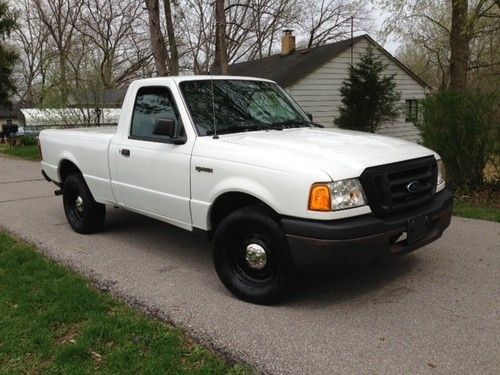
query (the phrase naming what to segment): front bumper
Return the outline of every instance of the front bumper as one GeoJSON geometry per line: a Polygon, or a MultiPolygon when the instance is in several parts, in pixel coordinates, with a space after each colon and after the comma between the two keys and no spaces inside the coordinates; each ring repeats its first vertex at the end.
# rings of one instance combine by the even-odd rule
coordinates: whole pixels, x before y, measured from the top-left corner
{"type": "Polygon", "coordinates": [[[371,214],[333,221],[324,221],[289,218],[282,218],[281,222],[288,239],[293,261],[296,267],[300,269],[309,269],[324,265],[347,264],[354,264],[364,260],[373,261],[387,256],[407,253],[429,244],[440,237],[444,230],[450,225],[453,197],[447,189],[435,194],[433,201],[424,206],[402,213],[382,218],[377,217],[371,214]],[[426,216],[430,219],[426,232],[417,240],[410,243],[406,239],[397,241],[400,236],[408,231],[408,223],[411,218],[426,216]]]}

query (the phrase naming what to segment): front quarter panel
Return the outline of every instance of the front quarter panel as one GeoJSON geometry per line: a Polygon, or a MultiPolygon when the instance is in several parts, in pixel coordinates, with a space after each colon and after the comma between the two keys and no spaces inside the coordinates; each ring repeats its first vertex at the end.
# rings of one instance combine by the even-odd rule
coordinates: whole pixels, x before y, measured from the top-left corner
{"type": "Polygon", "coordinates": [[[221,195],[228,192],[242,192],[257,198],[265,203],[280,215],[308,219],[329,220],[371,212],[368,206],[337,212],[314,212],[308,210],[308,199],[311,185],[316,182],[327,182],[331,181],[330,177],[319,168],[309,165],[305,165],[289,160],[281,160],[270,152],[266,154],[252,154],[244,147],[208,137],[198,137],[194,150],[191,165],[191,189],[192,195],[191,206],[193,226],[206,230],[210,228],[209,216],[211,205],[221,195]]]}

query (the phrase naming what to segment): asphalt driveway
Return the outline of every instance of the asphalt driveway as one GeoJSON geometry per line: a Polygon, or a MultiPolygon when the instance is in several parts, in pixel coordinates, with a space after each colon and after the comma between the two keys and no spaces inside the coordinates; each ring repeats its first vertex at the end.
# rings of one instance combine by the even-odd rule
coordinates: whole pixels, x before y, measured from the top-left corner
{"type": "Polygon", "coordinates": [[[211,263],[209,242],[185,231],[123,210],[109,209],[103,233],[86,236],[75,234],[66,223],[61,198],[53,196],[54,186],[41,179],[39,163],[0,158],[0,226],[39,246],[44,253],[93,278],[98,285],[185,329],[195,338],[255,367],[262,372],[305,374],[360,373],[464,373],[500,374],[500,224],[454,217],[450,228],[440,240],[408,256],[384,262],[375,266],[333,272],[329,275],[300,275],[292,299],[281,306],[265,307],[248,304],[233,298],[218,280],[211,263]]]}

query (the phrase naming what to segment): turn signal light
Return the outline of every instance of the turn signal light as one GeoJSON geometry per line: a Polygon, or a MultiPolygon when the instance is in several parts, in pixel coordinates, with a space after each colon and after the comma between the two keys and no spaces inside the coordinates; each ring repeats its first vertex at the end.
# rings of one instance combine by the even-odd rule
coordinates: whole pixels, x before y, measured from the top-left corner
{"type": "Polygon", "coordinates": [[[309,202],[309,210],[316,211],[331,211],[331,193],[329,185],[325,184],[316,184],[311,187],[309,202]]]}

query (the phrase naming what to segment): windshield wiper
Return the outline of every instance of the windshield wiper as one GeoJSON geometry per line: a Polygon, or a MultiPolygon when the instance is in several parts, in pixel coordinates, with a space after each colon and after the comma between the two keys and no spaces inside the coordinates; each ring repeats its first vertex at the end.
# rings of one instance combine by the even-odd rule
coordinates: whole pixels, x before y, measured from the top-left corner
{"type": "MultiPolygon", "coordinates": [[[[280,131],[286,128],[314,127],[324,127],[318,124],[305,122],[298,120],[289,120],[285,121],[277,122],[263,125],[251,123],[244,125],[239,126],[235,126],[218,130],[218,134],[228,134],[242,132],[251,131],[272,130],[276,130],[280,131]]],[[[211,132],[206,135],[210,135],[213,133],[211,132]]]]}
{"type": "Polygon", "coordinates": [[[284,129],[284,125],[283,127],[282,123],[272,123],[267,125],[267,128],[273,130],[277,130],[282,131],[284,129]]]}
{"type": "Polygon", "coordinates": [[[306,127],[310,127],[312,123],[308,123],[300,120],[289,120],[285,121],[273,123],[273,127],[274,126],[281,128],[281,130],[285,128],[295,128],[306,127]]]}
{"type": "Polygon", "coordinates": [[[218,130],[218,134],[225,134],[236,133],[240,132],[253,131],[266,130],[266,127],[265,127],[258,125],[244,125],[240,126],[236,126],[218,130]]]}
{"type": "Polygon", "coordinates": [[[324,128],[324,126],[320,124],[312,122],[306,122],[299,120],[290,120],[286,121],[274,123],[275,126],[281,127],[281,129],[286,128],[295,128],[308,127],[312,128],[313,127],[320,128],[324,128]]]}
{"type": "Polygon", "coordinates": [[[324,128],[324,125],[319,124],[317,123],[311,122],[309,123],[311,127],[324,128]]]}

